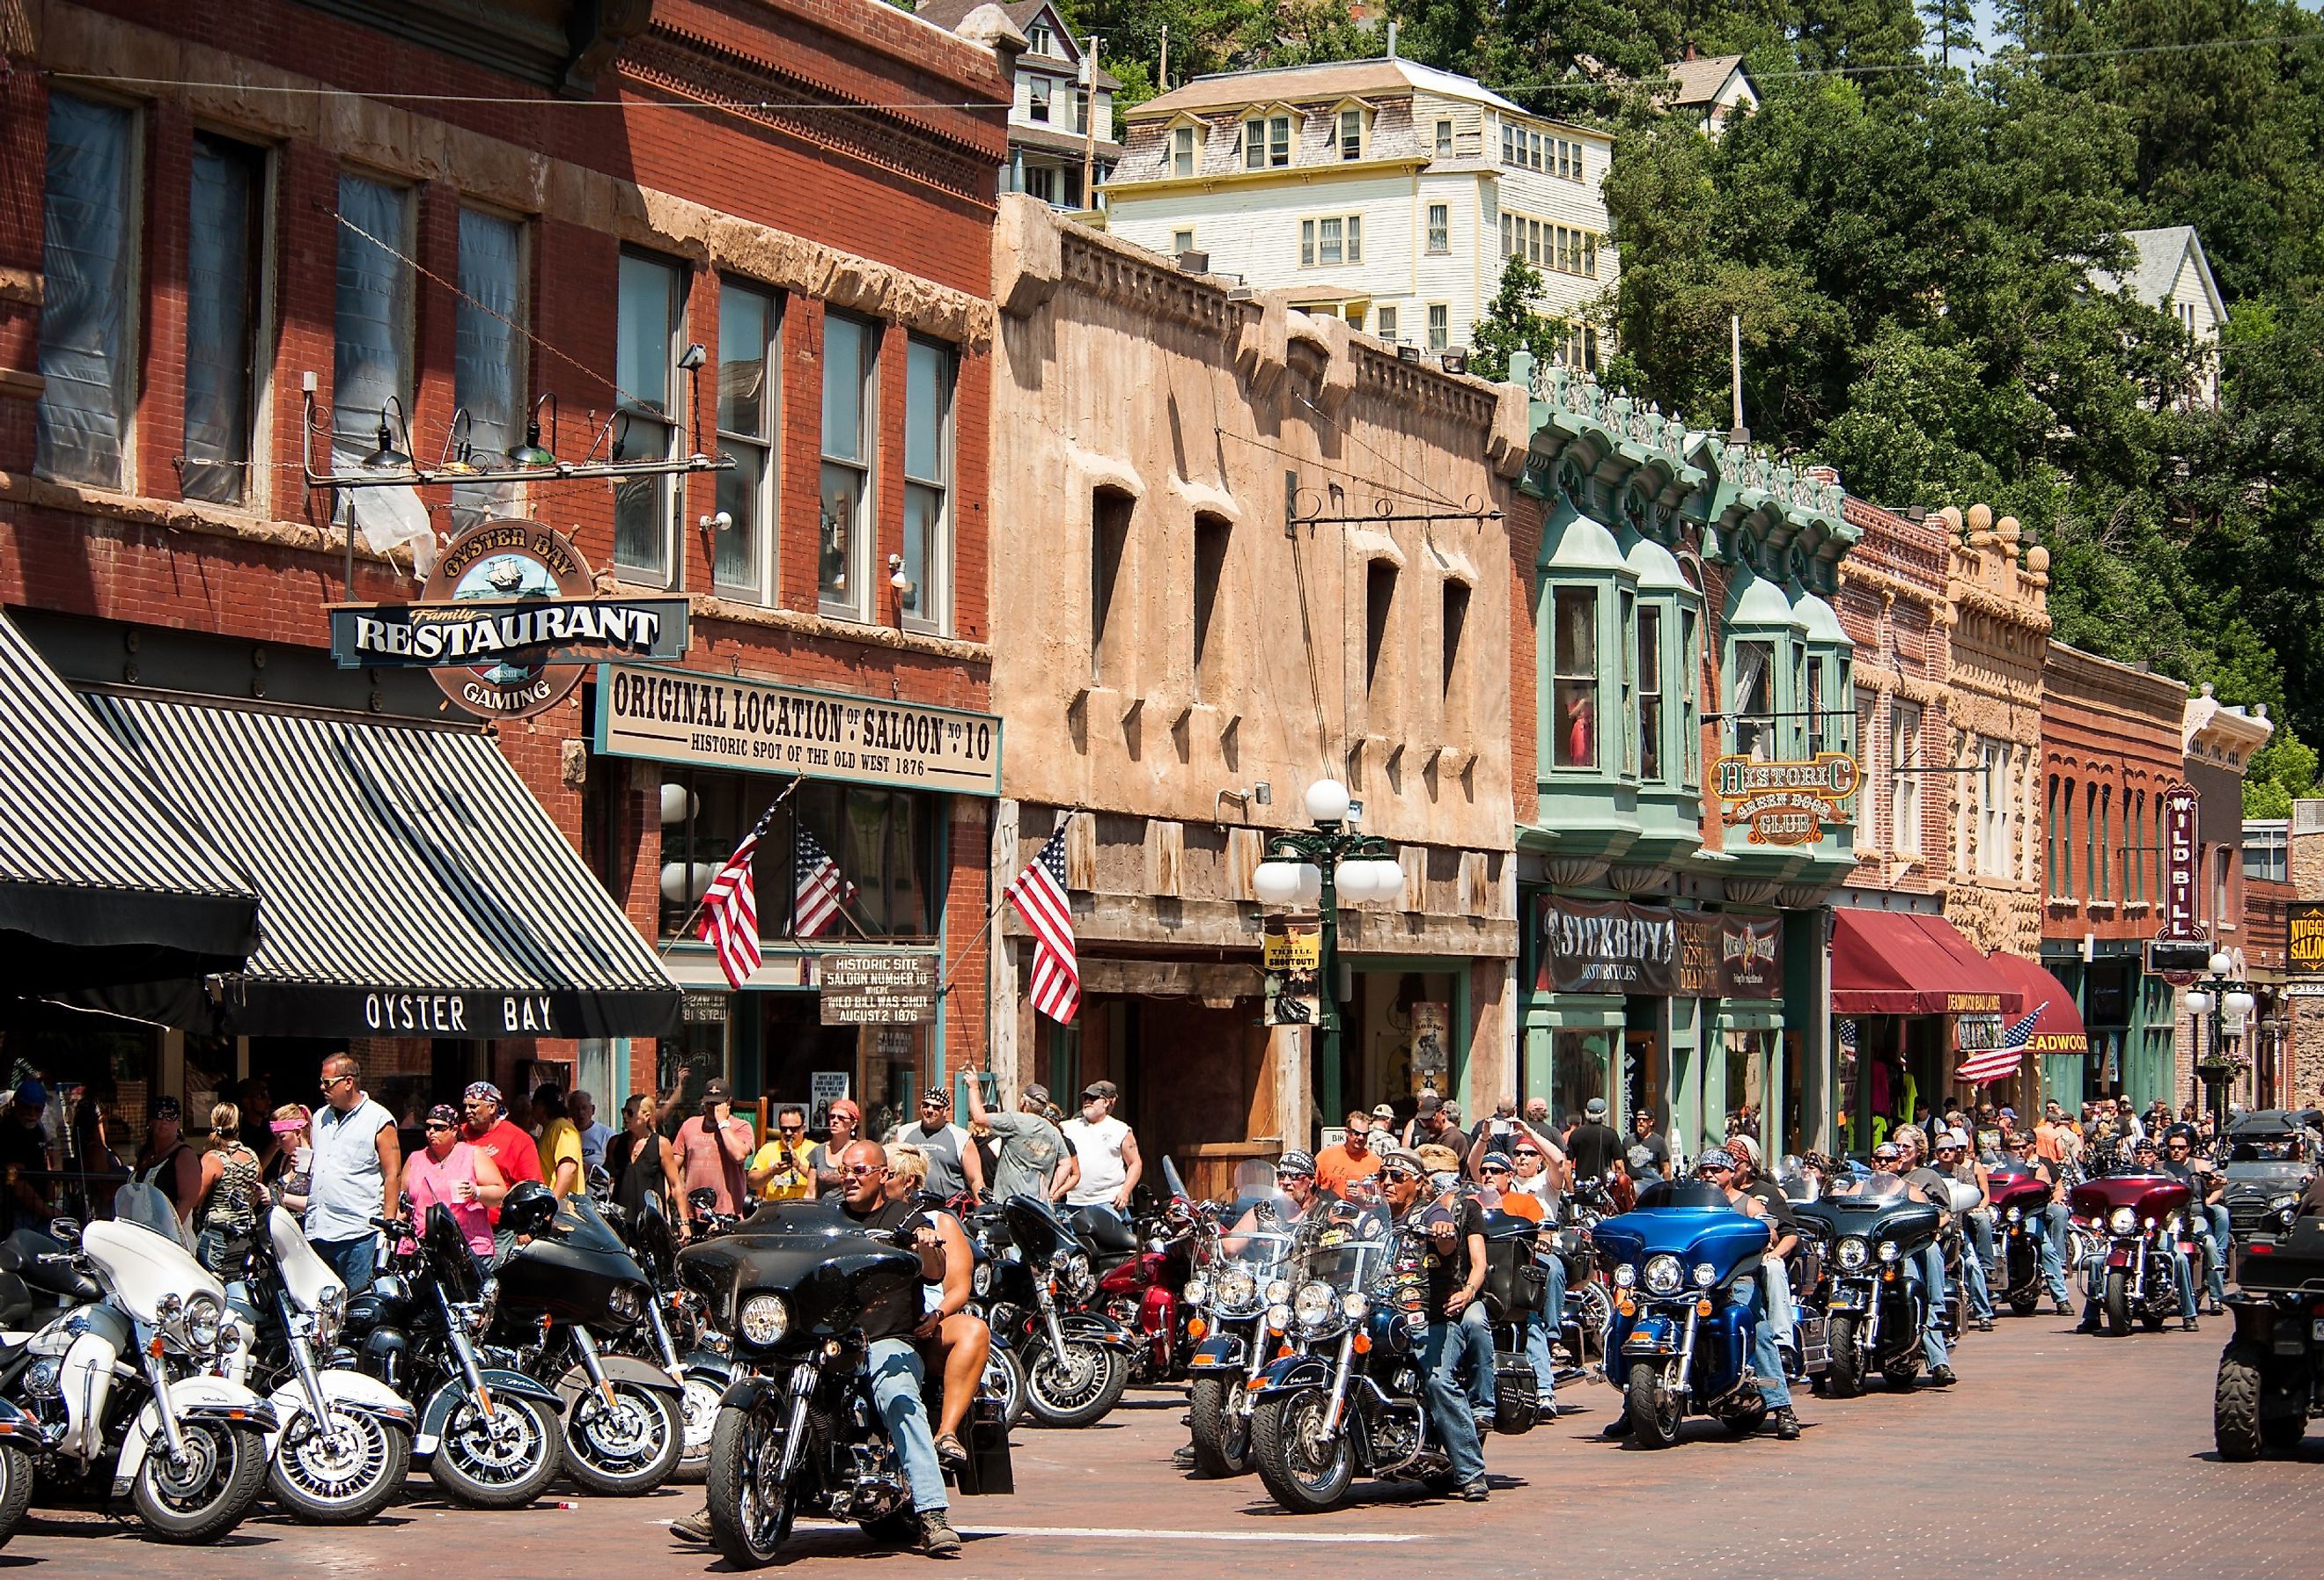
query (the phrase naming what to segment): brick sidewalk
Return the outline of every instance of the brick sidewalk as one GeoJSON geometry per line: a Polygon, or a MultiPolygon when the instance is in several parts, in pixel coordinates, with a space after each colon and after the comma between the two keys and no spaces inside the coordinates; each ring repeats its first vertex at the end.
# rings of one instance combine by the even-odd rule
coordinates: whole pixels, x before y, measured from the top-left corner
{"type": "MultiPolygon", "coordinates": [[[[2290,1575],[2313,1568],[2316,1497],[2324,1491],[2324,1427],[2296,1462],[2227,1466],[2210,1457],[2210,1379],[2227,1326],[2111,1341],[2070,1336],[2063,1319],[2008,1320],[1964,1346],[1958,1389],[1837,1402],[1802,1397],[1803,1440],[1734,1442],[1711,1422],[1691,1423],[1686,1443],[1656,1454],[1597,1441],[1616,1395],[1600,1385],[1569,1391],[1584,1413],[1487,1447],[1495,1495],[1481,1510],[1360,1482],[1357,1505],[1323,1519],[1285,1516],[1253,1479],[1192,1483],[1169,1469],[1184,1402],[1174,1392],[1138,1392],[1097,1429],[1017,1434],[1018,1496],[958,1501],[953,1517],[972,1536],[956,1575],[1141,1575],[1188,1568],[1346,1580],[1351,1571],[1457,1575],[1677,1572],[1721,1580],[1907,1575],[2061,1577],[2290,1575]]],[[[366,1529],[325,1532],[259,1517],[216,1556],[175,1552],[92,1519],[37,1520],[0,1557],[96,1580],[145,1580],[156,1567],[247,1579],[358,1571],[422,1574],[464,1561],[493,1577],[696,1572],[713,1566],[705,1553],[670,1539],[663,1524],[696,1506],[691,1488],[637,1501],[580,1498],[499,1515],[446,1508],[420,1478],[412,1500],[366,1529]]],[[[859,1573],[867,1559],[900,1574],[934,1566],[916,1555],[877,1555],[853,1529],[802,1528],[792,1574],[859,1573]]]]}

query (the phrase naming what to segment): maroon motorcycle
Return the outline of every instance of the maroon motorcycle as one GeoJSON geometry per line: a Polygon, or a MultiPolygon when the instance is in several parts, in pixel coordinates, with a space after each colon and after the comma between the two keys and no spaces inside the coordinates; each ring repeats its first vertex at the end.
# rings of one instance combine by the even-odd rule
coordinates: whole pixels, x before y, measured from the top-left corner
{"type": "Polygon", "coordinates": [[[2092,1179],[2071,1187],[2069,1207],[2076,1222],[2104,1245],[2103,1254],[2092,1257],[2084,1267],[2085,1286],[2104,1309],[2106,1332],[2112,1336],[2126,1335],[2135,1317],[2151,1332],[2158,1330],[2181,1309],[2173,1258],[2196,1250],[2189,1236],[2190,1187],[2167,1175],[2118,1175],[2092,1179]]]}
{"type": "Polygon", "coordinates": [[[1102,1210],[1083,1209],[1074,1215],[1074,1225],[1088,1248],[1098,1284],[1090,1306],[1133,1332],[1139,1343],[1131,1354],[1131,1383],[1145,1386],[1185,1381],[1194,1348],[1185,1326],[1190,1313],[1181,1296],[1193,1270],[1196,1241],[1217,1231],[1209,1213],[1187,1195],[1168,1159],[1162,1167],[1172,1197],[1159,1211],[1140,1214],[1134,1228],[1102,1210]]]}
{"type": "Polygon", "coordinates": [[[2004,1239],[2000,1256],[2001,1289],[1997,1290],[2016,1317],[2034,1316],[2040,1303],[2043,1215],[2052,1199],[2055,1187],[2021,1163],[1994,1166],[1988,1175],[1988,1194],[1995,1222],[2004,1239]]]}

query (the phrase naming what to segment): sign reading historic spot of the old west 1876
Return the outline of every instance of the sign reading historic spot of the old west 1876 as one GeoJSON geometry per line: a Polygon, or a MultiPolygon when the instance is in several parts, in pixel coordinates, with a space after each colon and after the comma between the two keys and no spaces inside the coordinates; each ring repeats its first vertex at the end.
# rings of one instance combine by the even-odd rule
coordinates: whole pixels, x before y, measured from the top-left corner
{"type": "Polygon", "coordinates": [[[959,794],[999,796],[1002,722],[995,716],[692,672],[622,664],[603,664],[598,670],[594,749],[601,753],[856,782],[910,786],[959,794]]]}
{"type": "Polygon", "coordinates": [[[938,987],[937,960],[931,954],[830,954],[820,958],[817,973],[823,1024],[899,1025],[930,1022],[935,1019],[938,987]]]}

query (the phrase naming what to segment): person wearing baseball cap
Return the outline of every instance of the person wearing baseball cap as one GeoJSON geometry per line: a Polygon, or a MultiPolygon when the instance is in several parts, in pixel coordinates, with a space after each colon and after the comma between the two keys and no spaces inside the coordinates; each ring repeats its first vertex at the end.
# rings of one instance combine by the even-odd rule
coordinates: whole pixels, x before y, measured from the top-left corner
{"type": "Polygon", "coordinates": [[[14,1225],[45,1229],[53,1210],[49,1197],[51,1161],[44,1124],[50,1097],[40,1080],[27,1078],[16,1088],[5,1120],[0,1122],[0,1167],[10,1182],[6,1195],[14,1225]]]}
{"type": "Polygon", "coordinates": [[[1382,1125],[1393,1125],[1396,1119],[1396,1111],[1393,1104],[1384,1102],[1376,1105],[1370,1112],[1370,1118],[1376,1123],[1382,1125]]]}
{"type": "Polygon", "coordinates": [[[1111,1081],[1102,1080],[1091,1084],[1080,1093],[1080,1114],[1058,1127],[1078,1160],[1079,1176],[1065,1196],[1065,1204],[1073,1209],[1095,1208],[1127,1223],[1129,1206],[1144,1168],[1133,1129],[1113,1113],[1119,1100],[1118,1090],[1111,1081]]]}
{"type": "Polygon", "coordinates": [[[992,1136],[997,1153],[990,1186],[991,1199],[1004,1202],[1019,1196],[1031,1196],[1053,1201],[1061,1199],[1079,1179],[1080,1166],[1064,1135],[1047,1116],[1051,1098],[1046,1086],[1033,1083],[1021,1089],[1018,1113],[998,1113],[984,1104],[981,1081],[973,1074],[967,1086],[971,1125],[985,1127],[992,1136]]]}
{"type": "MultiPolygon", "coordinates": [[[[502,1093],[492,1082],[479,1080],[466,1086],[461,1103],[464,1117],[461,1138],[487,1156],[503,1180],[509,1186],[526,1180],[544,1182],[540,1162],[540,1150],[534,1139],[508,1117],[502,1093]]],[[[496,1224],[497,1205],[489,1209],[496,1224]]]]}
{"type": "Polygon", "coordinates": [[[1571,1127],[1563,1140],[1575,1180],[1602,1181],[1616,1160],[1623,1156],[1628,1145],[1618,1132],[1607,1123],[1609,1109],[1604,1097],[1592,1097],[1586,1102],[1581,1121],[1571,1127]]]}
{"type": "Polygon", "coordinates": [[[715,1197],[710,1210],[721,1215],[747,1211],[747,1165],[752,1154],[755,1137],[752,1123],[733,1113],[733,1086],[724,1076],[713,1076],[703,1087],[697,1113],[681,1124],[674,1140],[683,1181],[679,1202],[683,1222],[690,1228],[695,1217],[690,1199],[696,1190],[709,1189],[715,1197]]]}
{"type": "Polygon", "coordinates": [[[1478,1298],[1486,1272],[1483,1214],[1473,1200],[1455,1197],[1456,1206],[1440,1206],[1426,1187],[1427,1165],[1413,1149],[1395,1148],[1382,1153],[1379,1176],[1385,1205],[1399,1224],[1406,1244],[1423,1246],[1424,1307],[1427,1326],[1420,1349],[1424,1407],[1429,1427],[1443,1444],[1459,1500],[1474,1502],[1486,1501],[1489,1492],[1475,1409],[1460,1380],[1461,1363],[1471,1348],[1465,1324],[1483,1319],[1478,1298]]]}

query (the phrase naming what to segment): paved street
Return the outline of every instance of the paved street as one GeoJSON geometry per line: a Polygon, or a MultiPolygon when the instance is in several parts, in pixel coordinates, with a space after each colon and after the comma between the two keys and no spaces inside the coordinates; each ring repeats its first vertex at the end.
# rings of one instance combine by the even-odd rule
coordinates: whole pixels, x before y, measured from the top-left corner
{"type": "MultiPolygon", "coordinates": [[[[2300,1462],[2228,1466],[2210,1457],[2209,1377],[2226,1326],[2109,1342],[2072,1336],[2046,1317],[1972,1336],[1958,1390],[1842,1402],[1803,1400],[1806,1434],[1797,1445],[1735,1444],[1708,1422],[1692,1426],[1686,1445],[1655,1455],[1594,1441],[1614,1396],[1601,1386],[1573,1391],[1586,1412],[1489,1447],[1495,1496],[1484,1509],[1370,1492],[1360,1505],[1329,1518],[1296,1520],[1280,1513],[1253,1480],[1194,1483],[1168,1470],[1168,1452],[1184,1439],[1176,1395],[1142,1392],[1094,1431],[1018,1434],[1018,1496],[957,1502],[954,1520],[971,1538],[958,1575],[1137,1575],[1187,1566],[1333,1576],[1425,1563],[1429,1574],[1683,1572],[1738,1580],[1764,1576],[2011,1574],[2034,1576],[2282,1575],[2313,1563],[2315,1501],[2324,1487],[2324,1432],[2311,1437],[2300,1462]]],[[[447,1510],[416,1479],[413,1501],[374,1526],[350,1533],[306,1530],[269,1518],[252,1522],[223,1554],[237,1580],[365,1569],[425,1575],[466,1555],[481,1571],[505,1576],[693,1572],[710,1561],[669,1537],[661,1524],[693,1507],[690,1490],[633,1501],[575,1499],[505,1515],[447,1510]]],[[[169,1551],[96,1520],[35,1520],[0,1557],[81,1577],[212,1571],[226,1565],[169,1551]]],[[[794,1572],[861,1575],[866,1559],[913,1575],[931,1562],[912,1555],[876,1555],[853,1529],[803,1529],[794,1572]]]]}

